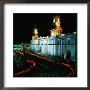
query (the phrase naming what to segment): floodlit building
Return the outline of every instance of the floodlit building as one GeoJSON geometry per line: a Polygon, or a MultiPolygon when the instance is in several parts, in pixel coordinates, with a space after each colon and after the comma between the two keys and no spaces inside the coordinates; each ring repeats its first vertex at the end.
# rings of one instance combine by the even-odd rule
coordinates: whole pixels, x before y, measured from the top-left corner
{"type": "Polygon", "coordinates": [[[55,28],[51,30],[49,31],[51,31],[51,35],[46,37],[42,36],[44,37],[39,36],[41,37],[38,36],[38,29],[35,27],[33,34],[34,32],[34,36],[32,36],[32,40],[30,42],[30,46],[31,50],[37,53],[39,53],[45,55],[53,56],[58,57],[65,59],[67,59],[76,60],[77,54],[76,52],[77,48],[77,37],[76,32],[66,34],[62,34],[62,27],[60,25],[61,21],[60,23],[60,18],[59,16],[55,16],[53,20],[53,22],[55,26],[55,28]]]}

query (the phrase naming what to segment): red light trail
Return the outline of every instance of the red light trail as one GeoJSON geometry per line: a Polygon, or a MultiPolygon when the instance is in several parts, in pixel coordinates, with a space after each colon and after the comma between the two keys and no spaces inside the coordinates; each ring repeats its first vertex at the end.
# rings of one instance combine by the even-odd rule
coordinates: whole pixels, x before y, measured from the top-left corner
{"type": "Polygon", "coordinates": [[[22,76],[33,69],[35,67],[36,63],[34,61],[30,60],[26,60],[26,62],[33,64],[27,69],[21,71],[15,74],[15,76],[22,76]]]}
{"type": "MultiPolygon", "coordinates": [[[[15,74],[15,76],[22,76],[33,69],[36,65],[36,63],[32,60],[26,59],[28,60],[24,60],[27,62],[31,64],[32,64],[29,68],[21,71],[15,74]]],[[[70,71],[68,75],[66,76],[69,77],[70,77],[74,75],[74,71],[72,67],[71,66],[71,65],[61,62],[56,63],[59,64],[63,65],[63,66],[68,68],[70,71]]],[[[52,61],[48,58],[37,54],[33,54],[29,52],[24,51],[26,52],[25,53],[30,55],[38,58],[42,60],[48,61],[50,62],[52,61]]],[[[18,51],[19,53],[23,55],[24,53],[23,51],[18,51]]]]}

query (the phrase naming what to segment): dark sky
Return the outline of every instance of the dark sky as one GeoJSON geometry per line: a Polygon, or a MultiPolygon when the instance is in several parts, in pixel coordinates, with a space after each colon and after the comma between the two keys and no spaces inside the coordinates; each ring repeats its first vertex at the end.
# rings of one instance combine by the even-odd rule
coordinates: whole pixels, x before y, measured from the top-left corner
{"type": "Polygon", "coordinates": [[[29,43],[31,39],[33,34],[33,30],[35,26],[35,23],[37,28],[38,28],[39,36],[49,36],[50,34],[50,30],[53,29],[53,17],[59,15],[61,18],[61,26],[63,30],[63,33],[70,33],[76,31],[77,31],[77,14],[75,13],[67,13],[69,14],[62,13],[64,14],[56,13],[58,14],[50,13],[51,14],[47,13],[49,14],[45,13],[47,14],[43,13],[44,14],[40,13],[38,14],[32,13],[34,14],[28,13],[20,13],[22,14],[18,13],[14,13],[13,16],[13,31],[14,29],[13,34],[13,36],[14,44],[19,43],[29,43]]]}

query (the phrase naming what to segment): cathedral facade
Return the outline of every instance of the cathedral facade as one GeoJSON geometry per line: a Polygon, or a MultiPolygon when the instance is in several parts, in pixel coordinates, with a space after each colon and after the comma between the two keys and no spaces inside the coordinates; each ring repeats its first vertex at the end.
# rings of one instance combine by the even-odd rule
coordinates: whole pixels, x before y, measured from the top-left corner
{"type": "Polygon", "coordinates": [[[49,36],[43,37],[45,36],[41,37],[41,35],[39,38],[38,34],[38,30],[36,27],[34,30],[34,35],[32,36],[32,40],[30,42],[30,46],[31,50],[37,53],[39,53],[45,55],[59,57],[65,59],[67,59],[76,60],[77,56],[77,34],[76,32],[64,34],[62,34],[62,27],[60,25],[61,21],[60,23],[60,18],[59,16],[55,16],[53,20],[53,21],[55,28],[51,30],[49,31],[51,31],[51,35],[49,36]]]}

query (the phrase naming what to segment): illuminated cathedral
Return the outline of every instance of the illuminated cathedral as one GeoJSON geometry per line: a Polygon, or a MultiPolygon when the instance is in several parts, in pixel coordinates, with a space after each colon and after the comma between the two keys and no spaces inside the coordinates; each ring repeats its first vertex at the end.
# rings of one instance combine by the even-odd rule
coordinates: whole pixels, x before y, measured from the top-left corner
{"type": "Polygon", "coordinates": [[[44,55],[59,57],[65,59],[63,60],[70,58],[68,59],[75,60],[76,60],[77,55],[76,51],[77,53],[76,49],[77,51],[77,39],[76,32],[64,34],[61,32],[63,31],[61,25],[60,16],[55,16],[53,19],[54,29],[50,30],[50,36],[42,37],[38,35],[38,30],[35,26],[33,33],[34,35],[32,36],[32,40],[30,42],[30,47],[33,52],[38,53],[44,55]]]}

